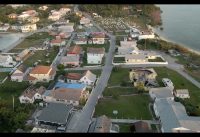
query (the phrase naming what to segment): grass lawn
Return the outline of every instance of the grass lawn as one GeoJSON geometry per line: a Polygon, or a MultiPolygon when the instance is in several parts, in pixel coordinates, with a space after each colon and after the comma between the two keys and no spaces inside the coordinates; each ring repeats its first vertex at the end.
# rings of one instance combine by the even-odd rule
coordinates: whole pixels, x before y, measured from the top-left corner
{"type": "Polygon", "coordinates": [[[148,119],[152,119],[151,115],[148,108],[149,100],[149,96],[145,95],[137,95],[135,96],[131,96],[121,97],[120,95],[119,99],[116,100],[111,98],[109,99],[100,99],[95,109],[95,116],[98,116],[105,115],[111,118],[115,118],[117,117],[113,114],[113,110],[117,110],[118,111],[117,118],[118,118],[143,119],[147,120],[148,119]]]}
{"type": "Polygon", "coordinates": [[[130,124],[118,124],[119,126],[120,133],[128,133],[129,132],[130,134],[130,124]]]}
{"type": "MultiPolygon", "coordinates": [[[[158,74],[157,79],[160,85],[164,85],[162,83],[162,78],[167,78],[171,79],[171,80],[175,86],[175,89],[187,89],[189,90],[190,98],[191,99],[186,99],[184,100],[190,102],[196,106],[200,106],[200,89],[194,85],[189,81],[176,72],[172,70],[168,69],[164,67],[159,67],[161,68],[154,68],[157,73],[158,74]]],[[[200,116],[200,109],[198,109],[198,113],[200,116]]]]}
{"type": "Polygon", "coordinates": [[[19,44],[12,50],[10,51],[12,52],[16,49],[22,48],[26,49],[24,48],[34,47],[38,47],[42,46],[43,42],[48,38],[52,38],[52,36],[48,36],[50,35],[46,32],[39,32],[41,33],[36,33],[28,37],[22,42],[19,44]]]}
{"type": "Polygon", "coordinates": [[[83,49],[83,50],[87,52],[87,48],[89,47],[96,48],[105,48],[105,52],[108,52],[109,50],[109,43],[108,42],[104,44],[86,44],[80,45],[83,49]]]}
{"type": "Polygon", "coordinates": [[[117,93],[117,95],[124,95],[135,94],[133,93],[137,94],[138,93],[137,89],[133,88],[135,87],[129,88],[125,88],[117,87],[115,88],[106,88],[103,93],[103,96],[111,96],[114,94],[112,93],[117,93]]]}
{"type": "Polygon", "coordinates": [[[111,74],[110,78],[108,82],[108,86],[119,85],[120,85],[122,81],[126,81],[126,82],[130,81],[129,76],[129,69],[123,68],[119,68],[119,69],[115,71],[113,70],[111,74]]]}
{"type": "Polygon", "coordinates": [[[37,51],[31,56],[27,59],[25,60],[23,64],[25,64],[27,66],[32,67],[34,63],[38,61],[39,60],[40,60],[42,61],[38,64],[43,65],[50,65],[56,56],[58,52],[59,51],[53,48],[52,47],[49,51],[45,50],[37,51]],[[49,55],[47,58],[46,55],[48,52],[49,54],[49,55]],[[50,63],[45,62],[47,61],[50,61],[50,63]]]}
{"type": "Polygon", "coordinates": [[[125,63],[125,57],[114,57],[113,62],[116,63],[125,63]]]}
{"type": "Polygon", "coordinates": [[[3,79],[4,80],[5,77],[8,76],[9,72],[0,72],[0,83],[3,79]]]}
{"type": "Polygon", "coordinates": [[[160,57],[155,58],[157,59],[148,59],[148,62],[166,62],[160,57]]]}

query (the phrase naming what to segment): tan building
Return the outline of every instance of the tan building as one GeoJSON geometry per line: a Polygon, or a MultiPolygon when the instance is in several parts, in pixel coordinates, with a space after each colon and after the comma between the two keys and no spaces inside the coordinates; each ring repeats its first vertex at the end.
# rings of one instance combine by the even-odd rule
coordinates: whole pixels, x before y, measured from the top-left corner
{"type": "Polygon", "coordinates": [[[56,70],[49,66],[43,66],[39,65],[35,67],[30,71],[30,72],[28,76],[28,81],[31,83],[35,84],[37,82],[50,82],[48,81],[53,80],[56,74],[56,70]]]}
{"type": "Polygon", "coordinates": [[[29,21],[27,22],[34,23],[35,23],[39,21],[41,19],[38,17],[31,17],[27,19],[29,21]]]}
{"type": "Polygon", "coordinates": [[[126,55],[125,56],[125,62],[128,63],[141,63],[148,62],[148,60],[145,55],[141,54],[128,54],[126,55]]]}
{"type": "Polygon", "coordinates": [[[13,19],[17,19],[18,15],[14,13],[11,14],[10,15],[9,13],[8,18],[13,19]]]}

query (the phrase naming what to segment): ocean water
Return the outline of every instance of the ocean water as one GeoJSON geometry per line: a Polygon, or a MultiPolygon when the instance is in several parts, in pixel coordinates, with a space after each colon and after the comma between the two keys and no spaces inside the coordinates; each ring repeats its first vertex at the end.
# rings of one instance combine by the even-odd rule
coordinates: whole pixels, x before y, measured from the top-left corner
{"type": "Polygon", "coordinates": [[[167,40],[177,43],[183,46],[191,49],[195,51],[200,52],[200,5],[182,5],[184,4],[176,5],[166,5],[162,4],[164,5],[156,5],[160,7],[163,12],[161,15],[162,20],[163,24],[162,25],[163,29],[161,32],[160,28],[157,28],[155,29],[156,33],[167,40]]]}
{"type": "Polygon", "coordinates": [[[23,34],[16,33],[10,34],[12,33],[0,33],[0,50],[3,50],[7,48],[14,43],[19,40],[19,39],[22,35],[23,34]]]}

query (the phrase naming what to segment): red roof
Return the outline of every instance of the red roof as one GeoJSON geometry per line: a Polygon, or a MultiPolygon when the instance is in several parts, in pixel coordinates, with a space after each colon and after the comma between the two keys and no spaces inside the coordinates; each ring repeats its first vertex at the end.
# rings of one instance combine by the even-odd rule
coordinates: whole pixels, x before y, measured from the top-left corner
{"type": "Polygon", "coordinates": [[[52,42],[50,43],[62,43],[64,41],[60,39],[55,39],[50,41],[52,42]]]}
{"type": "Polygon", "coordinates": [[[67,54],[81,54],[82,50],[82,48],[80,46],[76,45],[74,46],[69,47],[69,52],[68,50],[67,54]]]}
{"type": "Polygon", "coordinates": [[[39,65],[37,66],[31,70],[30,74],[48,74],[48,73],[51,69],[51,67],[49,66],[41,66],[39,65]]]}
{"type": "Polygon", "coordinates": [[[69,73],[64,76],[68,79],[77,80],[81,80],[79,79],[83,76],[81,74],[77,73],[69,73]]]}

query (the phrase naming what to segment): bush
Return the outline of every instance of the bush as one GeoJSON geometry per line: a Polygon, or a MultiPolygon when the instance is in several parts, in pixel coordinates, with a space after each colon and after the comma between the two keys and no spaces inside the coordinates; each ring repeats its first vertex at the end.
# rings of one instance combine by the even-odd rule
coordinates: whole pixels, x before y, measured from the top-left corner
{"type": "Polygon", "coordinates": [[[60,64],[56,67],[60,70],[64,70],[65,66],[62,64],[60,64]]]}
{"type": "Polygon", "coordinates": [[[127,86],[127,82],[126,81],[122,81],[120,85],[124,87],[126,87],[127,86]]]}

